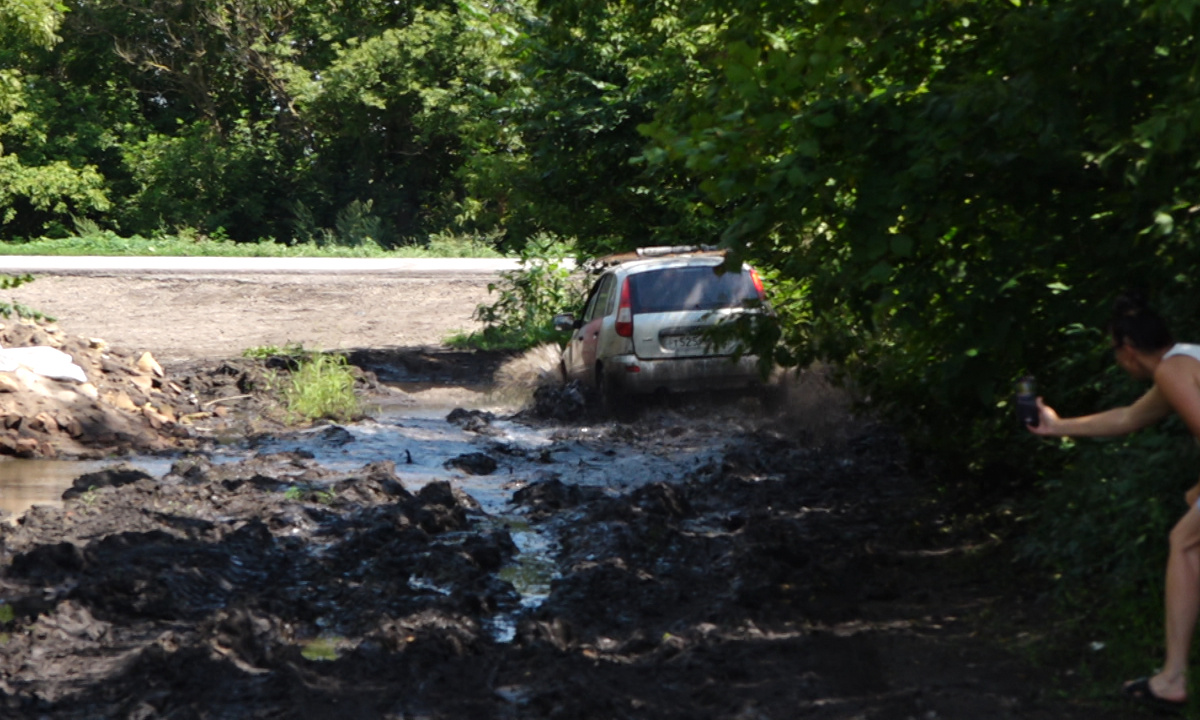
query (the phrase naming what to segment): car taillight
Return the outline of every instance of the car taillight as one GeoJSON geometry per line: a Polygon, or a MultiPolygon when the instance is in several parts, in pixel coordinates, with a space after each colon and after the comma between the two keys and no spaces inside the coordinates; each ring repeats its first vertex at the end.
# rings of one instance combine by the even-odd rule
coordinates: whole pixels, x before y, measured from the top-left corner
{"type": "Polygon", "coordinates": [[[616,317],[615,328],[617,335],[624,337],[632,337],[633,331],[633,320],[630,291],[630,283],[628,277],[623,280],[621,291],[619,304],[616,317]]]}
{"type": "Polygon", "coordinates": [[[750,268],[750,276],[753,284],[758,294],[760,300],[765,300],[765,292],[763,283],[761,278],[756,269],[750,268]]]}

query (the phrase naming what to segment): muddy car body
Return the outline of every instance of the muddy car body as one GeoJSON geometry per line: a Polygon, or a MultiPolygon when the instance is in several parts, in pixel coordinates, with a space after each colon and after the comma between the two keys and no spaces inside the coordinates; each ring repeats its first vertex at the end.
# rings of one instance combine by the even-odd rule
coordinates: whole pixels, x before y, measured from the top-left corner
{"type": "Polygon", "coordinates": [[[605,404],[616,398],[666,392],[686,392],[751,387],[761,383],[757,356],[739,353],[736,341],[715,344],[707,334],[713,327],[747,314],[762,314],[766,307],[762,284],[756,272],[748,266],[726,271],[723,252],[665,252],[657,256],[648,249],[612,263],[593,283],[581,317],[560,314],[555,320],[557,328],[572,332],[562,357],[562,373],[567,380],[577,380],[596,391],[605,404]]]}

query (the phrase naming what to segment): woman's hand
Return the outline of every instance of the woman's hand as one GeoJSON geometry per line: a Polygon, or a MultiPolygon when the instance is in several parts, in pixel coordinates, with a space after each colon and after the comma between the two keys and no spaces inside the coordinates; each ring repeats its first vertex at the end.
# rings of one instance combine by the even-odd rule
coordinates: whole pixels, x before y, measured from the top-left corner
{"type": "Polygon", "coordinates": [[[1188,507],[1194,506],[1200,498],[1200,481],[1185,493],[1185,501],[1188,507]]]}
{"type": "Polygon", "coordinates": [[[1038,397],[1036,401],[1039,415],[1039,422],[1037,426],[1029,425],[1026,426],[1031,433],[1042,436],[1055,436],[1059,434],[1057,429],[1060,419],[1056,412],[1050,407],[1045,405],[1042,398],[1038,397]]]}

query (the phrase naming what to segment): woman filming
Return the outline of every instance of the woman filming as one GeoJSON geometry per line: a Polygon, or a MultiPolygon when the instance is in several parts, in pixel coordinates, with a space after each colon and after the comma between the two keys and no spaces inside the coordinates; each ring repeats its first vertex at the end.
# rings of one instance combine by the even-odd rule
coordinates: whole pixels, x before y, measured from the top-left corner
{"type": "MultiPolygon", "coordinates": [[[[1044,436],[1094,437],[1124,435],[1151,425],[1174,412],[1181,417],[1194,437],[1200,440],[1200,345],[1175,343],[1166,325],[1139,295],[1127,294],[1117,300],[1111,324],[1112,349],[1117,363],[1134,378],[1153,380],[1153,386],[1132,404],[1085,416],[1062,418],[1038,398],[1039,424],[1028,426],[1030,432],[1044,436]]],[[[1134,700],[1162,708],[1181,708],[1187,701],[1187,666],[1189,650],[1200,607],[1200,483],[1185,494],[1187,509],[1170,533],[1165,588],[1165,625],[1166,657],[1162,668],[1154,675],[1124,684],[1122,693],[1134,700]]]]}

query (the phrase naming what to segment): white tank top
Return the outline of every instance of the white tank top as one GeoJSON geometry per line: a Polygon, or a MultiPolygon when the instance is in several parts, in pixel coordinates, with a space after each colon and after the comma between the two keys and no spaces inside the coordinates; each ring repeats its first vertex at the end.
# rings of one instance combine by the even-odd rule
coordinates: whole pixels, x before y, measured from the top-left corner
{"type": "Polygon", "coordinates": [[[1181,343],[1177,343],[1163,355],[1163,359],[1178,355],[1184,355],[1200,361],[1200,345],[1196,344],[1181,343]]]}

